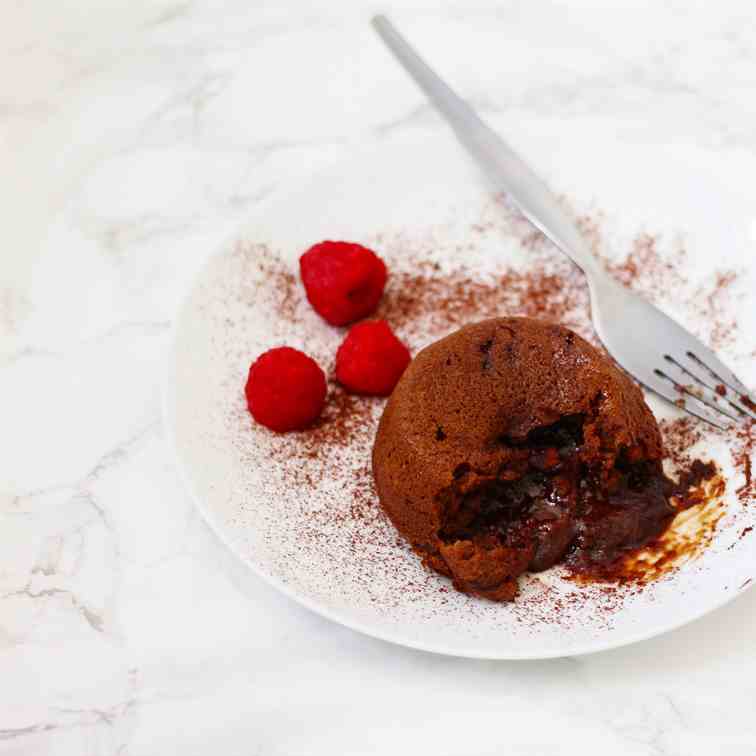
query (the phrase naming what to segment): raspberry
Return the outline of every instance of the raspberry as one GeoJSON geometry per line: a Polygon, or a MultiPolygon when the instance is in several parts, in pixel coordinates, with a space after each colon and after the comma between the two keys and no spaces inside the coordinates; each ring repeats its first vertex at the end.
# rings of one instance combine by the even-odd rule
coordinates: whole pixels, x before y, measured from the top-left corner
{"type": "Polygon", "coordinates": [[[359,323],[352,327],[336,353],[336,377],[341,384],[354,393],[387,396],[391,393],[411,359],[408,349],[394,334],[387,323],[382,320],[359,323]]]}
{"type": "Polygon", "coordinates": [[[340,241],[323,241],[307,250],[300,258],[300,273],[308,299],[312,306],[328,323],[338,326],[350,323],[372,313],[381,298],[387,277],[386,265],[374,252],[358,244],[340,241]]]}
{"type": "Polygon", "coordinates": [[[306,428],[319,416],[325,403],[326,389],[325,375],[315,361],[301,351],[288,347],[278,347],[265,352],[251,365],[245,391],[249,410],[256,421],[274,431],[281,432],[306,428]]]}

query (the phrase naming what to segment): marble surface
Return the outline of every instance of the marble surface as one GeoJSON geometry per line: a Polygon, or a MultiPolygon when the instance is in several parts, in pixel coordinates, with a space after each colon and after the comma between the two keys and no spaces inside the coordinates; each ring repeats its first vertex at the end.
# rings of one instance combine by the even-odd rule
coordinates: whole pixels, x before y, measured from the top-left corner
{"type": "MultiPolygon", "coordinates": [[[[376,5],[364,2],[75,1],[57,6],[38,1],[5,7],[0,32],[0,181],[5,236],[0,261],[0,754],[230,754],[286,755],[434,752],[445,756],[613,753],[631,756],[755,753],[756,591],[680,631],[626,649],[546,662],[495,663],[439,657],[371,640],[310,614],[252,576],[209,534],[179,482],[162,429],[159,380],[177,304],[199,266],[248,215],[312,170],[406,128],[444,128],[374,39],[366,24],[376,5]]],[[[420,0],[382,5],[462,92],[517,141],[529,129],[583,128],[614,132],[618,139],[703,153],[735,190],[749,195],[756,162],[756,16],[749,2],[599,2],[420,0]]]]}

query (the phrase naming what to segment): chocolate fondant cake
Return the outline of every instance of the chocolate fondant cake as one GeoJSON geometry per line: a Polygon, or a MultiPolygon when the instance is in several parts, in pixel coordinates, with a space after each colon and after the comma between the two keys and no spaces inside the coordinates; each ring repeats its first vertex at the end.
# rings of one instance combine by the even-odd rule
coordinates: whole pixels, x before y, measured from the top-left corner
{"type": "Polygon", "coordinates": [[[457,590],[497,601],[513,600],[517,592],[517,577],[525,571],[540,571],[565,560],[578,569],[609,563],[662,533],[674,514],[665,492],[660,432],[639,388],[603,354],[567,328],[527,318],[498,318],[468,326],[423,349],[408,367],[384,410],[373,449],[373,472],[382,507],[427,566],[451,578],[457,590]]]}

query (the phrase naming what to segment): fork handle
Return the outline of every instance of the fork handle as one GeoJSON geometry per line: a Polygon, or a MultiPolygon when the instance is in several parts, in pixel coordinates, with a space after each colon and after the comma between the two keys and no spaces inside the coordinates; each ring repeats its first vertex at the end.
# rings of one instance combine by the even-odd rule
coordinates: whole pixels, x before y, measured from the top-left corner
{"type": "Polygon", "coordinates": [[[498,189],[506,191],[523,214],[580,267],[589,279],[603,275],[598,263],[578,228],[574,218],[565,210],[551,191],[501,137],[493,131],[461,97],[431,69],[385,16],[376,15],[371,23],[388,48],[453,128],[459,141],[471,154],[498,189]]]}

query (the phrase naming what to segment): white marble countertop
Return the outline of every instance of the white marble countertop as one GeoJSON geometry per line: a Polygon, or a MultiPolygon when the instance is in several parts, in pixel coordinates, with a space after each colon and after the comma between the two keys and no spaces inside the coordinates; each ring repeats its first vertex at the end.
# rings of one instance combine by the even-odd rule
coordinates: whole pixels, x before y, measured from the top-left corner
{"type": "MultiPolygon", "coordinates": [[[[273,755],[427,753],[455,756],[498,754],[738,755],[756,754],[756,592],[750,591],[724,609],[667,636],[621,650],[547,662],[493,663],[438,657],[385,644],[337,626],[293,604],[248,572],[212,538],[179,483],[162,430],[159,379],[176,305],[198,267],[251,210],[312,169],[411,124],[433,124],[436,117],[377,44],[367,26],[371,4],[344,0],[317,3],[174,0],[73,0],[65,5],[36,2],[6,6],[0,31],[0,176],[4,239],[0,262],[0,753],[65,755],[230,754],[273,755]]],[[[483,113],[511,116],[513,140],[524,122],[588,124],[651,143],[689,144],[714,154],[735,188],[751,194],[756,142],[756,15],[750,2],[659,2],[420,0],[382,5],[483,113]]]]}

